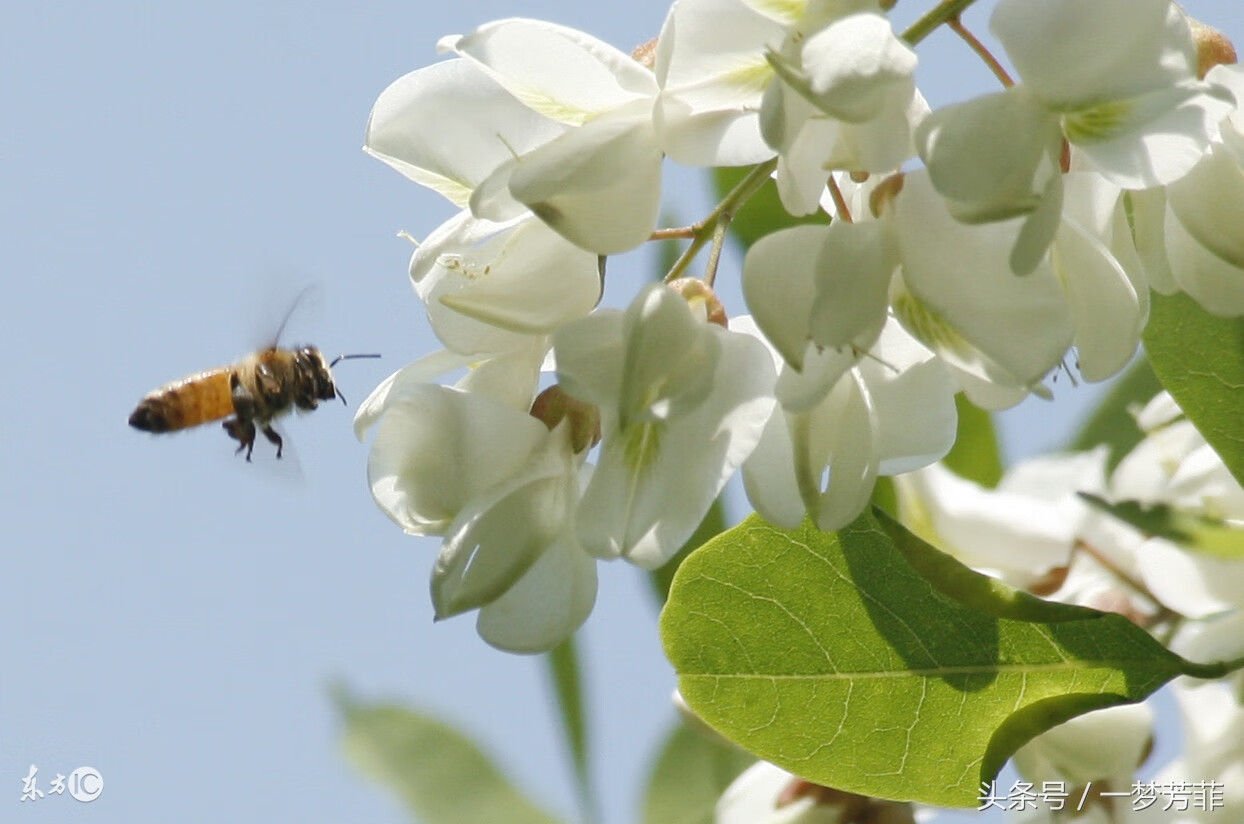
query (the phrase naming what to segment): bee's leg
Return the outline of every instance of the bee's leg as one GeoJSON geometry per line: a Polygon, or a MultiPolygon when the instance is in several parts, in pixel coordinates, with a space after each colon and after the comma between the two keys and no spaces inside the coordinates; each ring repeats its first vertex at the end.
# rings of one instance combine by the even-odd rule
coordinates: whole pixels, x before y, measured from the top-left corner
{"type": "Polygon", "coordinates": [[[235,371],[230,377],[230,385],[235,417],[223,422],[223,426],[230,436],[239,441],[239,446],[235,453],[239,453],[246,448],[246,461],[250,463],[256,432],[256,428],[253,420],[256,406],[254,398],[241,382],[235,371]]]}
{"type": "Polygon", "coordinates": [[[283,444],[281,436],[269,425],[263,425],[261,430],[267,439],[277,447],[276,458],[280,459],[282,455],[282,448],[283,444]]]}
{"type": "Polygon", "coordinates": [[[246,450],[246,460],[250,463],[256,431],[255,425],[249,418],[235,417],[224,421],[222,425],[226,432],[233,438],[239,441],[239,445],[234,454],[236,454],[246,450]]]}

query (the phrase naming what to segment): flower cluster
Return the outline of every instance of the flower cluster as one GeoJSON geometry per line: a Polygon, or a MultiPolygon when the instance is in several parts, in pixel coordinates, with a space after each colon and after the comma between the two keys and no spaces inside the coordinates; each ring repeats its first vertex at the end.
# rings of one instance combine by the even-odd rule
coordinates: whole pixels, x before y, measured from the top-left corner
{"type": "MultiPolygon", "coordinates": [[[[405,176],[444,195],[460,211],[420,243],[410,263],[410,280],[443,347],[387,379],[360,408],[355,427],[375,430],[368,477],[376,502],[406,533],[444,538],[431,583],[438,618],[478,609],[480,635],[497,647],[518,651],[548,650],[582,624],[594,604],[597,559],[623,558],[650,570],[668,561],[690,536],[729,478],[740,469],[752,505],[771,522],[791,527],[808,516],[825,531],[844,526],[869,502],[877,476],[910,473],[941,459],[954,443],[956,392],[991,410],[1038,392],[1074,346],[1079,373],[1090,382],[1113,376],[1133,357],[1148,314],[1149,289],[1184,290],[1216,314],[1244,314],[1244,248],[1235,227],[1244,209],[1244,118],[1235,111],[1244,73],[1222,64],[1203,73],[1190,21],[1168,0],[1001,0],[990,26],[1020,76],[996,93],[931,112],[915,85],[918,33],[898,36],[877,0],[676,0],[646,61],[563,25],[524,19],[500,20],[438,43],[449,58],[400,78],[378,97],[367,126],[366,150],[405,176]],[[823,213],[831,222],[778,230],[750,246],[740,276],[748,311],[728,317],[712,290],[729,216],[771,176],[789,214],[823,213]],[[683,232],[657,231],[665,158],[695,167],[759,165],[711,218],[683,232]],[[599,307],[608,258],[636,248],[655,234],[693,240],[665,283],[640,287],[625,310],[599,307]],[[693,253],[712,241],[703,279],[683,278],[693,253]]],[[[1079,501],[1036,501],[1026,547],[1055,566],[1068,537],[1048,534],[1053,508],[1068,536],[1084,515],[1079,501]]],[[[955,514],[928,493],[928,525],[955,514]]],[[[1021,577],[1035,569],[1028,557],[1007,560],[1021,577]]],[[[905,482],[914,489],[935,476],[915,475],[905,482]]]]}

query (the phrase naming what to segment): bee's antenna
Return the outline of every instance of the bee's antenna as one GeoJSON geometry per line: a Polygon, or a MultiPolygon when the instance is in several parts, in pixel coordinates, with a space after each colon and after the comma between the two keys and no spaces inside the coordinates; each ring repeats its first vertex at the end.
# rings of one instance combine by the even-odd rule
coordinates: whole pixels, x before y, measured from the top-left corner
{"type": "MultiPolygon", "coordinates": [[[[339,355],[330,362],[329,367],[330,369],[338,363],[343,360],[366,358],[379,358],[382,356],[378,353],[370,354],[347,354],[339,355]]],[[[337,395],[342,401],[344,405],[348,405],[345,396],[334,383],[334,389],[337,395]]]]}
{"type": "Polygon", "coordinates": [[[371,358],[380,358],[381,354],[375,353],[373,354],[346,354],[338,356],[330,362],[329,367],[331,368],[341,361],[350,359],[371,358]]]}

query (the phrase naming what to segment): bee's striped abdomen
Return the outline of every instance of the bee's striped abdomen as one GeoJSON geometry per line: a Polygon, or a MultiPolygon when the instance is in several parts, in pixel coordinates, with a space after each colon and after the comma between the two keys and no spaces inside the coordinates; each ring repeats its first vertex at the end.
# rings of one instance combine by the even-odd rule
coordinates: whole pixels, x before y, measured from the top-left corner
{"type": "Polygon", "coordinates": [[[130,425],[141,430],[157,433],[174,431],[222,419],[234,413],[230,378],[234,367],[221,367],[194,374],[156,389],[143,398],[129,418],[130,425]]]}

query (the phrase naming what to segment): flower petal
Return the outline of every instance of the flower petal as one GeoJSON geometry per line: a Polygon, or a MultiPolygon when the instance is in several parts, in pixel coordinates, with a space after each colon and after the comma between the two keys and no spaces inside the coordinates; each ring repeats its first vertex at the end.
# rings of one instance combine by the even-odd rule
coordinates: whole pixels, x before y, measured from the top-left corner
{"type": "Polygon", "coordinates": [[[641,109],[625,111],[593,121],[566,134],[520,158],[510,181],[510,192],[553,229],[579,247],[600,255],[622,253],[646,241],[655,227],[660,207],[662,157],[650,116],[650,106],[645,102],[641,109]]]}
{"type": "Polygon", "coordinates": [[[426,302],[431,327],[447,348],[466,354],[490,354],[528,347],[530,336],[546,334],[571,319],[581,317],[591,310],[599,295],[600,284],[597,258],[567,242],[529,215],[505,225],[478,220],[465,211],[438,228],[412,255],[411,275],[417,294],[426,302]]]}
{"type": "Polygon", "coordinates": [[[366,431],[377,422],[386,409],[391,396],[399,396],[411,387],[425,384],[453,371],[470,365],[471,357],[447,350],[436,350],[404,367],[383,380],[359,406],[354,418],[354,428],[357,439],[363,440],[366,431]]]}
{"type": "Polygon", "coordinates": [[[579,125],[603,113],[636,100],[655,97],[657,90],[656,81],[651,72],[614,47],[575,29],[538,20],[511,18],[487,23],[467,35],[446,37],[437,45],[440,50],[451,50],[474,61],[498,83],[529,108],[562,123],[579,125]]]}
{"type": "Polygon", "coordinates": [[[536,114],[521,104],[470,61],[450,60],[412,72],[394,82],[379,96],[368,119],[364,150],[409,178],[440,193],[459,207],[465,206],[473,189],[515,152],[522,153],[548,141],[565,130],[565,126],[536,114]]]}
{"type": "Polygon", "coordinates": [[[678,163],[695,166],[730,166],[758,164],[774,154],[759,134],[760,96],[774,74],[762,55],[765,45],[783,39],[783,29],[736,0],[678,0],[671,8],[659,37],[655,71],[661,90],[654,117],[661,148],[678,163]]]}
{"type": "Polygon", "coordinates": [[[762,237],[750,247],[744,260],[742,279],[744,296],[755,323],[786,361],[798,369],[802,368],[803,358],[808,345],[810,316],[816,297],[816,272],[822,248],[828,237],[829,227],[810,225],[781,230],[762,237]]]}
{"type": "Polygon", "coordinates": [[[1237,269],[1244,268],[1244,232],[1240,232],[1240,220],[1244,213],[1244,171],[1224,148],[1219,145],[1214,147],[1188,175],[1169,186],[1167,192],[1168,204],[1188,234],[1213,254],[1237,269]]]}
{"type": "Polygon", "coordinates": [[[887,19],[878,13],[858,13],[847,15],[831,22],[806,40],[801,51],[802,67],[808,78],[812,101],[825,113],[844,122],[859,123],[875,118],[893,103],[905,110],[915,90],[913,75],[917,61],[915,52],[894,34],[887,19]]]}
{"type": "Polygon", "coordinates": [[[1055,108],[1068,109],[1105,100],[1118,100],[1194,77],[1197,63],[1191,35],[1184,13],[1167,0],[1044,0],[1038,4],[1027,0],[1001,0],[991,18],[990,29],[1001,42],[1027,87],[1055,108]]]}
{"type": "Polygon", "coordinates": [[[500,597],[482,607],[477,620],[477,630],[482,638],[494,647],[510,652],[535,653],[548,651],[573,634],[586,620],[594,605],[597,589],[596,560],[579,548],[569,532],[540,555],[531,568],[500,597]]]}
{"type": "Polygon", "coordinates": [[[1057,161],[1060,139],[1058,121],[1021,87],[1015,88],[935,110],[921,122],[916,133],[916,145],[936,190],[950,201],[949,207],[958,220],[972,222],[999,220],[1033,211],[1038,205],[1049,177],[1058,173],[1057,161]]]}
{"type": "MultiPolygon", "coordinates": [[[[952,219],[926,177],[919,172],[907,175],[902,191],[894,203],[905,286],[936,315],[940,322],[999,365],[1023,385],[1035,383],[1058,364],[1072,340],[1071,318],[1063,291],[1047,263],[1022,278],[1011,273],[1009,259],[1018,227],[1014,221],[969,227],[952,219]]],[[[930,341],[923,333],[916,336],[940,353],[937,334],[930,341]]]]}
{"type": "Polygon", "coordinates": [[[810,338],[823,347],[835,348],[850,344],[861,350],[868,350],[877,339],[886,321],[889,285],[898,261],[897,250],[885,224],[879,220],[851,223],[836,219],[829,228],[819,253],[816,268],[817,287],[809,321],[810,338]]]}
{"type": "Polygon", "coordinates": [[[1104,380],[1121,371],[1131,360],[1139,346],[1143,323],[1139,296],[1127,274],[1102,242],[1087,232],[1078,223],[1068,220],[1063,222],[1052,252],[1052,263],[1063,284],[1074,326],[1078,368],[1085,380],[1092,382],[1104,380]]]}
{"type": "Polygon", "coordinates": [[[712,391],[699,404],[665,420],[632,424],[628,429],[607,429],[598,465],[585,492],[577,514],[578,538],[584,547],[599,558],[621,555],[644,568],[656,568],[669,559],[693,532],[728,479],[752,451],[774,407],[772,357],[758,341],[748,336],[705,325],[705,331],[719,341],[721,355],[711,376],[712,391]]]}
{"type": "Polygon", "coordinates": [[[879,465],[878,442],[878,423],[868,389],[856,373],[848,372],[835,388],[827,400],[804,418],[806,425],[792,427],[797,475],[800,479],[800,491],[809,513],[822,531],[834,531],[844,526],[859,515],[871,496],[879,465]],[[820,485],[822,467],[828,464],[830,480],[822,492],[820,485]],[[827,462],[820,462],[815,457],[827,448],[827,462]]]}
{"type": "Polygon", "coordinates": [[[529,415],[490,400],[432,384],[407,387],[399,394],[390,395],[368,458],[368,482],[378,506],[409,534],[423,535],[443,534],[477,495],[513,475],[528,462],[549,436],[547,428],[529,415]]]}

